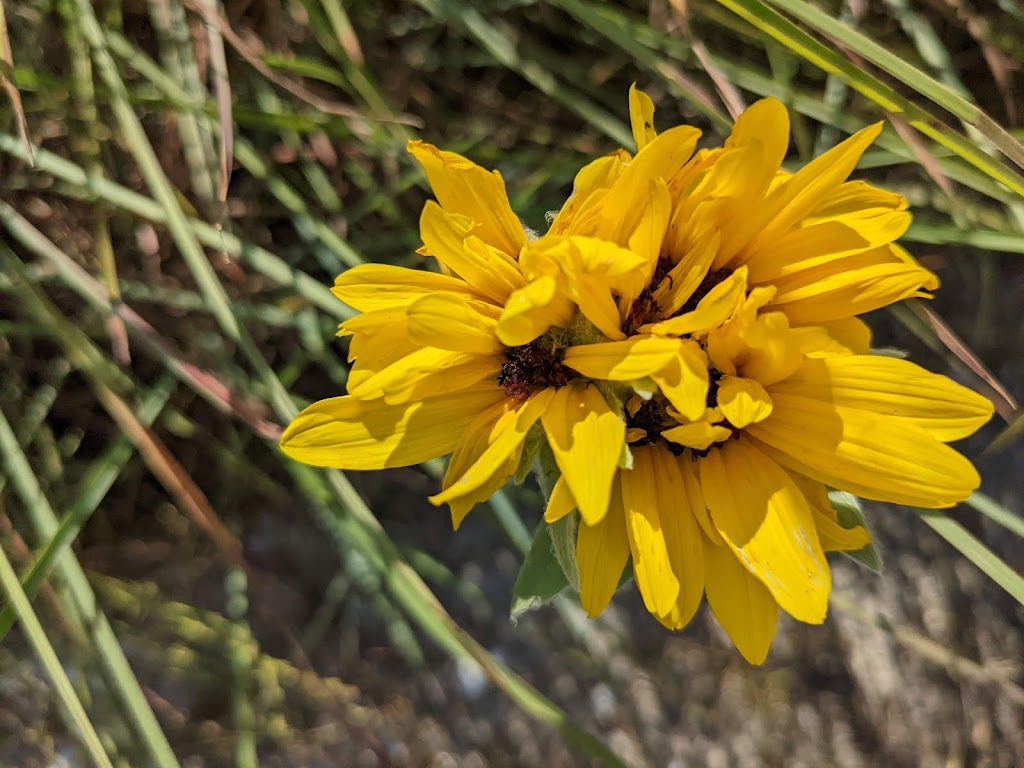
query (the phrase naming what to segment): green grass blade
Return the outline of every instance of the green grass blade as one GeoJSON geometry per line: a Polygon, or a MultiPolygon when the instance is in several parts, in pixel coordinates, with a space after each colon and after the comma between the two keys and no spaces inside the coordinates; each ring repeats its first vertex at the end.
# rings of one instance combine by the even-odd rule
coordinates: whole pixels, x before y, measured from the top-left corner
{"type": "MultiPolygon", "coordinates": [[[[93,592],[77,559],[70,550],[58,562],[58,567],[70,595],[83,632],[92,642],[107,682],[156,766],[160,768],[181,768],[178,763],[105,616],[99,609],[93,592]]],[[[10,476],[38,538],[48,540],[53,538],[59,529],[58,521],[35,476],[24,453],[16,441],[1,434],[8,426],[0,413],[0,446],[6,471],[10,476]]]]}
{"type": "Polygon", "coordinates": [[[937,245],[955,245],[961,247],[965,246],[987,251],[997,251],[1024,255],[1024,233],[975,228],[965,229],[949,225],[941,225],[915,221],[901,239],[906,241],[937,245]]]}
{"type": "MultiPolygon", "coordinates": [[[[319,309],[338,319],[347,319],[354,313],[335,298],[323,283],[292,267],[278,256],[263,248],[245,242],[234,235],[197,220],[188,218],[187,226],[204,245],[222,250],[280,285],[290,287],[319,309]]],[[[81,167],[46,150],[36,148],[34,152],[36,169],[45,172],[78,189],[84,194],[156,223],[166,224],[168,218],[166,210],[154,200],[107,179],[89,177],[81,167]]],[[[26,162],[30,162],[29,154],[14,137],[0,132],[0,151],[6,152],[26,162]]]]}
{"type": "MultiPolygon", "coordinates": [[[[94,763],[101,768],[113,768],[111,763],[88,716],[75,692],[32,607],[18,580],[17,576],[2,547],[0,547],[0,584],[30,643],[47,673],[79,736],[94,763]]],[[[16,441],[5,416],[0,411],[0,450],[6,453],[8,448],[7,441],[16,441]]]]}
{"type": "Polygon", "coordinates": [[[489,21],[474,5],[456,0],[417,0],[418,4],[436,17],[466,30],[477,43],[501,65],[521,75],[544,94],[561,103],[621,146],[627,147],[632,145],[632,134],[623,121],[595,104],[572,86],[558,81],[550,69],[521,54],[508,35],[489,21]]]}
{"type": "Polygon", "coordinates": [[[948,86],[937,81],[899,56],[871,40],[860,32],[839,21],[803,0],[766,0],[771,4],[783,9],[796,18],[858,54],[973,127],[989,140],[1007,157],[1020,167],[1024,169],[1024,147],[988,115],[948,86]]]}
{"type": "MultiPolygon", "coordinates": [[[[74,503],[65,513],[55,534],[37,554],[30,568],[21,581],[23,589],[29,596],[33,596],[59,560],[69,548],[85,523],[102,501],[135,450],[133,443],[122,434],[113,443],[90,467],[89,471],[80,484],[74,503]]],[[[149,427],[162,411],[174,389],[173,379],[166,377],[149,392],[140,405],[137,414],[139,422],[149,427]]],[[[15,623],[13,607],[8,605],[0,609],[0,642],[15,623]]]]}
{"type": "Polygon", "coordinates": [[[926,523],[949,543],[1024,606],[1024,577],[1014,571],[1001,559],[957,522],[938,510],[918,510],[918,513],[926,523]]]}
{"type": "Polygon", "coordinates": [[[887,111],[902,114],[912,127],[966,160],[971,164],[1018,195],[1024,197],[1024,177],[986,154],[972,142],[943,124],[938,118],[909,101],[892,88],[850,62],[833,50],[805,32],[760,0],[718,0],[716,1],[824,71],[839,76],[852,87],[887,111]]]}
{"type": "Polygon", "coordinates": [[[965,502],[1003,527],[1024,538],[1024,517],[1008,509],[990,497],[980,492],[975,492],[965,502]]]}

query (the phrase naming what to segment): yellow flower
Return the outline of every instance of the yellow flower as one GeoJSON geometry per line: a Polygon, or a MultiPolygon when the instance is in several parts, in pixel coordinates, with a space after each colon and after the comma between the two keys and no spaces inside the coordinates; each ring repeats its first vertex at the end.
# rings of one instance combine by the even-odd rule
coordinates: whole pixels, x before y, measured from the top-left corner
{"type": "Polygon", "coordinates": [[[792,175],[779,169],[788,144],[788,117],[781,103],[766,98],[743,113],[723,147],[694,152],[699,132],[685,125],[655,134],[651,101],[634,89],[629,98],[638,153],[615,152],[580,171],[572,195],[543,236],[529,235],[511,210],[500,175],[419,141],[410,144],[440,203],[428,202],[419,221],[424,248],[441,266],[441,274],[382,265],[362,265],[339,276],[333,292],[362,314],[342,324],[340,334],[351,335],[349,395],[315,403],[298,416],[282,437],[282,450],[302,462],[348,469],[375,469],[407,465],[453,453],[436,504],[449,504],[455,524],[509,479],[531,447],[546,441],[559,473],[544,515],[549,524],[578,509],[576,555],[581,603],[591,617],[605,609],[629,560],[647,609],[670,629],[688,624],[705,593],[714,614],[744,656],[756,664],[766,658],[779,606],[802,622],[821,623],[826,612],[831,577],[824,551],[861,549],[870,542],[865,528],[842,528],[826,494],[830,486],[868,498],[925,507],[951,507],[980,484],[972,464],[945,444],[969,435],[992,416],[989,400],[905,360],[867,355],[871,335],[856,315],[936,287],[935,277],[892,242],[910,223],[903,198],[846,178],[880,127],[869,127],[792,175]]]}

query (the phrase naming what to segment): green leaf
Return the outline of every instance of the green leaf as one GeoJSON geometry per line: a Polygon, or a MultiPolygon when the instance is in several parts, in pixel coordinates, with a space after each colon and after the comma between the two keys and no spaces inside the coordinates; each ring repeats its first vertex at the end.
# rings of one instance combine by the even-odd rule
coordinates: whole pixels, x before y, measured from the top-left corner
{"type": "Polygon", "coordinates": [[[521,615],[548,602],[569,585],[567,577],[555,555],[554,544],[551,534],[553,526],[541,520],[535,532],[531,547],[525,558],[514,587],[510,609],[510,617],[514,623],[521,615]]]}
{"type": "MultiPolygon", "coordinates": [[[[830,490],[828,494],[832,507],[837,512],[839,525],[846,529],[850,529],[860,526],[866,529],[874,540],[874,536],[864,517],[859,498],[847,492],[842,491],[830,490]]],[[[882,568],[882,559],[879,552],[872,542],[859,550],[843,552],[847,556],[876,573],[880,573],[882,568]]]]}
{"type": "Polygon", "coordinates": [[[533,466],[534,460],[541,446],[545,441],[544,432],[539,422],[529,430],[520,459],[519,463],[513,477],[516,484],[522,484],[525,480],[533,466]]]}

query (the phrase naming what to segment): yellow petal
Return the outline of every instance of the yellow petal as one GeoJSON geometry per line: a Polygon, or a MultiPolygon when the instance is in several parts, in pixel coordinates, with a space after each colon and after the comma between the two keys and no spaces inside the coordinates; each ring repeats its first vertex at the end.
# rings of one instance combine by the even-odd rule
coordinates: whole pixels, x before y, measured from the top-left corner
{"type": "Polygon", "coordinates": [[[660,308],[663,317],[671,317],[683,307],[703,281],[717,252],[720,241],[720,232],[716,229],[709,232],[707,236],[690,248],[680,260],[662,280],[655,290],[654,298],[660,308]]]}
{"type": "Polygon", "coordinates": [[[963,500],[980,485],[980,477],[970,462],[954,450],[936,440],[921,428],[906,420],[833,405],[812,399],[770,391],[773,401],[773,414],[764,421],[747,427],[745,433],[755,438],[766,454],[783,466],[833,487],[849,491],[864,498],[929,508],[949,507],[963,500]]]}
{"type": "Polygon", "coordinates": [[[708,361],[704,351],[692,340],[683,340],[676,356],[664,367],[650,376],[657,384],[663,395],[678,412],[687,419],[695,421],[701,418],[707,405],[707,397],[709,386],[708,361]]]}
{"type": "Polygon", "coordinates": [[[854,354],[852,350],[844,346],[829,334],[828,329],[824,326],[805,326],[790,329],[790,333],[798,342],[801,354],[806,357],[825,357],[854,354]]]}
{"type": "Polygon", "coordinates": [[[393,404],[428,398],[473,386],[485,380],[497,381],[505,358],[499,355],[487,356],[460,354],[449,367],[442,368],[420,369],[404,377],[391,379],[383,384],[383,398],[386,403],[393,404]]]}
{"type": "Polygon", "coordinates": [[[554,394],[552,389],[544,389],[532,395],[518,407],[511,418],[507,416],[497,423],[488,436],[489,445],[457,479],[453,479],[440,493],[429,498],[432,503],[439,506],[457,499],[469,499],[475,503],[489,497],[494,490],[501,487],[516,468],[528,432],[549,405],[554,394]]]}
{"type": "Polygon", "coordinates": [[[743,567],[728,547],[710,545],[704,549],[705,575],[705,590],[709,604],[716,618],[736,647],[749,663],[759,665],[765,660],[776,629],[778,606],[771,594],[763,584],[743,567]]]}
{"type": "MultiPolygon", "coordinates": [[[[353,337],[350,345],[348,358],[349,362],[355,361],[348,378],[350,393],[366,380],[420,348],[408,336],[407,326],[404,315],[400,322],[384,324],[370,331],[356,333],[353,337]]],[[[368,315],[360,315],[358,319],[368,315]]]]}
{"type": "Polygon", "coordinates": [[[715,401],[727,420],[737,429],[742,429],[750,424],[762,421],[770,415],[772,407],[771,398],[762,386],[756,380],[726,375],[720,379],[715,401]]]}
{"type": "Polygon", "coordinates": [[[557,279],[549,274],[534,280],[514,292],[510,297],[498,321],[497,332],[498,337],[506,346],[518,346],[530,343],[553,326],[564,328],[572,318],[573,306],[567,295],[560,291],[557,279]]]}
{"type": "Polygon", "coordinates": [[[505,348],[496,335],[497,322],[475,310],[468,302],[458,297],[442,294],[419,298],[408,310],[408,326],[410,338],[418,343],[456,351],[488,355],[502,352],[505,348]]]}
{"type": "Polygon", "coordinates": [[[714,330],[708,337],[708,353],[710,358],[720,370],[731,375],[738,373],[746,378],[754,379],[765,385],[784,379],[796,370],[802,362],[800,339],[791,333],[786,315],[780,312],[768,312],[754,318],[739,317],[722,327],[714,330]]]}
{"type": "Polygon", "coordinates": [[[832,507],[825,485],[795,473],[791,473],[790,477],[805,496],[812,511],[820,543],[824,552],[839,551],[857,551],[871,543],[871,536],[864,526],[845,528],[839,524],[837,511],[832,507]]]}
{"type": "Polygon", "coordinates": [[[761,224],[752,213],[761,208],[787,152],[789,141],[790,125],[787,110],[781,102],[772,97],[754,103],[738,117],[730,136],[725,142],[723,156],[715,165],[701,194],[706,198],[703,209],[716,211],[713,216],[722,228],[722,245],[714,264],[714,270],[723,267],[737,251],[756,234],[761,224]]]}
{"type": "Polygon", "coordinates": [[[861,223],[857,230],[843,221],[828,221],[794,230],[767,245],[765,251],[752,254],[746,263],[750,268],[750,282],[762,283],[835,262],[842,258],[888,244],[902,236],[910,225],[911,217],[908,212],[893,212],[861,223]]]}
{"type": "Polygon", "coordinates": [[[509,204],[503,179],[497,171],[489,172],[457,154],[441,150],[421,141],[410,141],[406,147],[422,165],[432,189],[440,204],[449,212],[468,217],[478,224],[475,233],[485,242],[514,257],[526,243],[527,239],[522,226],[509,204]]]}
{"type": "Polygon", "coordinates": [[[698,450],[707,450],[713,443],[725,441],[732,435],[732,430],[726,427],[711,424],[705,421],[699,421],[694,423],[681,425],[662,431],[661,437],[674,443],[698,450]]]}
{"type": "Polygon", "coordinates": [[[681,469],[678,459],[662,447],[653,447],[651,453],[657,500],[656,504],[672,571],[679,584],[678,594],[675,602],[668,611],[661,614],[658,619],[671,629],[679,629],[689,623],[698,608],[704,592],[704,540],[699,526],[691,510],[681,469]]]}
{"type": "Polygon", "coordinates": [[[742,438],[709,452],[700,463],[701,483],[714,524],[742,564],[767,587],[778,605],[800,621],[820,624],[825,618],[831,583],[830,572],[818,539],[811,510],[804,496],[785,471],[742,438]]]}
{"type": "Polygon", "coordinates": [[[699,460],[694,459],[690,451],[686,451],[677,461],[686,491],[686,500],[689,507],[705,536],[716,546],[726,546],[724,541],[712,522],[707,507],[699,476],[699,460]]]}
{"type": "Polygon", "coordinates": [[[580,595],[582,607],[591,619],[601,613],[607,606],[617,587],[628,558],[630,549],[619,483],[615,482],[608,513],[596,525],[589,525],[584,520],[580,523],[577,537],[576,556],[580,579],[580,595]]]}
{"type": "Polygon", "coordinates": [[[908,261],[898,247],[890,245],[873,249],[792,274],[774,281],[777,291],[770,307],[785,312],[794,325],[813,325],[871,311],[916,295],[923,289],[934,283],[935,275],[912,260],[908,261]]]}
{"type": "Polygon", "coordinates": [[[629,251],[641,257],[643,268],[629,276],[638,278],[632,281],[619,280],[620,303],[623,320],[627,317],[634,301],[651,281],[659,261],[665,234],[671,212],[671,199],[666,183],[661,179],[656,179],[649,183],[649,195],[642,215],[635,229],[629,236],[628,241],[629,251]]]}
{"type": "Polygon", "coordinates": [[[427,201],[420,218],[420,233],[427,251],[446,267],[500,305],[504,303],[512,291],[526,283],[514,258],[470,235],[476,224],[472,219],[445,211],[435,201],[427,201]]]}
{"type": "Polygon", "coordinates": [[[698,303],[693,311],[656,323],[641,326],[639,331],[656,334],[680,336],[708,331],[722,324],[739,308],[746,296],[747,280],[747,269],[744,265],[712,288],[698,303]]]}
{"type": "Polygon", "coordinates": [[[619,278],[641,272],[645,262],[645,257],[631,248],[625,248],[597,238],[580,236],[572,236],[563,241],[575,248],[571,253],[572,259],[579,258],[579,263],[570,268],[565,264],[566,274],[571,276],[583,274],[619,278]]]}
{"type": "Polygon", "coordinates": [[[774,97],[767,97],[752,104],[738,117],[730,134],[723,145],[728,149],[759,141],[766,149],[765,165],[774,174],[781,164],[787,152],[789,142],[790,124],[787,110],[783,103],[774,97]]]}
{"type": "Polygon", "coordinates": [[[446,370],[452,366],[467,361],[470,357],[463,353],[431,347],[421,347],[402,357],[396,361],[379,369],[367,378],[356,383],[349,382],[348,388],[349,394],[363,400],[371,400],[384,396],[386,389],[396,387],[407,381],[422,377],[435,370],[446,370]]]}
{"type": "Polygon", "coordinates": [[[606,280],[596,279],[586,275],[569,281],[569,295],[581,312],[605,337],[619,341],[626,340],[626,335],[621,329],[621,318],[619,310],[612,295],[610,283],[606,280]]]}
{"type": "Polygon", "coordinates": [[[548,523],[554,523],[571,512],[577,507],[571,491],[564,477],[560,475],[553,486],[545,511],[544,520],[548,523]]]}
{"type": "Polygon", "coordinates": [[[483,295],[459,278],[385,264],[362,264],[345,271],[336,278],[332,293],[351,307],[361,312],[369,312],[404,307],[425,296],[441,293],[449,293],[472,299],[484,299],[483,295]]]}
{"type": "Polygon", "coordinates": [[[973,433],[990,419],[993,413],[993,405],[990,400],[944,376],[932,373],[908,361],[890,357],[866,355],[806,360],[798,371],[787,379],[772,385],[772,391],[813,399],[852,409],[858,409],[905,419],[929,433],[934,439],[947,442],[961,439],[973,433]]]}
{"type": "Polygon", "coordinates": [[[348,396],[322,400],[306,408],[293,420],[281,438],[281,450],[292,458],[307,464],[355,470],[368,470],[411,465],[449,453],[457,443],[463,431],[479,413],[505,397],[503,390],[494,383],[475,388],[399,406],[389,406],[379,400],[367,402],[348,396]]]}
{"type": "Polygon", "coordinates": [[[854,354],[865,355],[870,352],[872,339],[872,332],[869,326],[862,320],[856,317],[848,317],[824,322],[823,325],[834,339],[847,348],[854,354]]]}
{"type": "Polygon", "coordinates": [[[767,247],[814,210],[824,196],[836,190],[845,180],[869,145],[876,139],[882,129],[882,123],[877,123],[860,131],[824,154],[813,160],[775,189],[763,203],[763,207],[753,218],[764,224],[758,228],[760,233],[742,250],[747,253],[755,253],[767,247]]]}
{"type": "MultiPolygon", "coordinates": [[[[664,497],[659,492],[654,453],[664,451],[661,447],[641,447],[633,449],[633,469],[619,472],[623,502],[636,582],[648,610],[658,616],[668,614],[676,603],[679,591],[679,581],[672,569],[659,507],[664,497]]],[[[670,506],[662,508],[667,516],[674,513],[670,506]]]]}
{"type": "Polygon", "coordinates": [[[628,381],[650,375],[668,365],[679,353],[681,346],[680,340],[638,335],[621,341],[575,346],[567,349],[562,363],[586,377],[615,381],[628,381]]]}
{"type": "Polygon", "coordinates": [[[626,337],[621,330],[621,316],[612,293],[638,292],[645,281],[644,258],[630,250],[596,238],[575,236],[565,239],[552,249],[566,278],[568,294],[582,312],[606,337],[620,340],[626,337]]]}
{"type": "Polygon", "coordinates": [[[650,182],[659,179],[669,180],[690,157],[701,131],[688,126],[677,126],[658,135],[630,163],[609,190],[602,207],[602,219],[598,227],[597,236],[620,245],[625,245],[644,214],[646,202],[650,193],[650,182]]]}
{"type": "Polygon", "coordinates": [[[902,211],[908,209],[908,202],[903,195],[878,188],[860,180],[844,183],[821,200],[804,220],[804,224],[814,224],[828,220],[839,220],[852,223],[856,226],[859,221],[885,215],[893,211],[902,211]]]}
{"type": "MultiPolygon", "coordinates": [[[[474,465],[497,437],[513,426],[517,415],[517,401],[506,398],[478,415],[476,419],[468,425],[454,449],[443,480],[442,489],[448,489],[474,465]]],[[[486,499],[500,484],[490,488],[486,482],[476,493],[471,493],[449,500],[453,528],[457,530],[465,517],[477,503],[486,499]]],[[[500,470],[494,474],[500,479],[501,474],[500,470]]]]}
{"type": "Polygon", "coordinates": [[[593,194],[599,191],[606,192],[624,171],[631,159],[628,153],[621,149],[606,156],[597,159],[582,168],[576,175],[572,194],[559,211],[551,225],[549,232],[556,235],[572,232],[580,234],[593,234],[592,228],[581,225],[583,218],[596,223],[596,219],[584,215],[585,210],[597,202],[593,194]]]}
{"type": "Polygon", "coordinates": [[[620,416],[609,408],[600,392],[592,385],[577,387],[571,385],[558,389],[542,418],[542,423],[556,461],[571,490],[584,521],[593,526],[607,513],[612,486],[625,438],[625,425],[620,416]]]}
{"type": "Polygon", "coordinates": [[[647,94],[637,88],[635,83],[630,87],[629,96],[629,107],[631,127],[637,150],[642,150],[655,138],[657,134],[654,128],[653,119],[655,109],[653,102],[647,94]]]}

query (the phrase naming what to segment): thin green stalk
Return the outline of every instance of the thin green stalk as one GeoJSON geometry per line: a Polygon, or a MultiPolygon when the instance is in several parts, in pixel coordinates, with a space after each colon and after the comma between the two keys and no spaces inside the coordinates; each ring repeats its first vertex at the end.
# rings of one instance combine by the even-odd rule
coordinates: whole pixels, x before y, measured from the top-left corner
{"type": "Polygon", "coordinates": [[[980,492],[975,492],[964,502],[972,507],[1003,527],[1024,538],[1024,517],[1011,511],[988,496],[980,492]]]}
{"type": "Polygon", "coordinates": [[[549,68],[521,54],[519,48],[507,33],[494,25],[472,4],[455,0],[417,0],[418,4],[434,16],[463,29],[502,66],[519,74],[546,95],[561,103],[621,146],[626,147],[632,144],[631,132],[620,119],[593,103],[569,84],[559,81],[549,68]]]}
{"type": "MultiPolygon", "coordinates": [[[[101,768],[113,768],[111,763],[92,724],[72,686],[60,661],[49,642],[45,632],[18,580],[17,576],[2,547],[0,547],[0,584],[30,643],[41,662],[70,718],[93,762],[101,768]]],[[[18,445],[5,415],[0,410],[0,452],[8,453],[11,444],[18,445]]]]}
{"type": "MultiPolygon", "coordinates": [[[[96,604],[95,596],[74,553],[66,548],[63,557],[57,558],[55,568],[68,597],[69,611],[95,649],[106,681],[155,764],[162,768],[178,768],[178,763],[105,617],[96,604]]],[[[104,381],[122,391],[132,383],[96,350],[88,336],[72,323],[64,323],[56,335],[47,319],[51,310],[34,293],[28,292],[21,295],[30,302],[29,309],[64,346],[65,355],[75,367],[104,381]]],[[[2,457],[16,491],[26,508],[27,518],[38,541],[50,541],[59,535],[60,524],[22,450],[16,445],[2,457]]],[[[18,258],[1,242],[0,253],[8,270],[17,275],[18,258]]]]}
{"type": "Polygon", "coordinates": [[[618,47],[644,68],[663,77],[673,93],[684,98],[699,111],[713,121],[719,129],[727,131],[733,122],[726,113],[719,108],[706,91],[687,77],[678,67],[643,43],[639,38],[640,28],[649,28],[646,23],[636,24],[628,13],[614,4],[588,2],[584,0],[556,0],[553,4],[560,7],[618,47]]]}
{"type": "Polygon", "coordinates": [[[1024,168],[1024,147],[994,120],[976,105],[970,102],[952,88],[937,81],[899,56],[804,0],[766,0],[771,4],[782,9],[804,23],[824,34],[863,57],[974,128],[1019,167],[1024,168]]]}
{"type": "MultiPolygon", "coordinates": [[[[196,219],[187,219],[187,227],[199,241],[210,247],[222,250],[280,285],[293,288],[298,294],[329,315],[339,319],[347,319],[354,313],[335,298],[322,282],[290,266],[283,259],[267,250],[243,241],[237,237],[196,219]]],[[[35,148],[34,154],[37,169],[58,178],[92,198],[98,199],[153,222],[164,224],[169,219],[166,210],[157,202],[107,179],[89,177],[82,168],[46,150],[35,148]]],[[[14,137],[0,132],[0,150],[29,163],[29,154],[14,137]]]]}
{"type": "MultiPolygon", "coordinates": [[[[96,132],[101,125],[97,108],[91,63],[88,48],[78,27],[71,0],[61,0],[58,7],[64,20],[65,34],[75,92],[73,111],[78,121],[72,133],[81,133],[79,140],[82,164],[87,174],[93,177],[102,176],[103,170],[100,155],[100,142],[96,132]]],[[[96,254],[104,284],[110,298],[115,301],[120,300],[120,294],[117,267],[112,245],[107,214],[99,205],[94,208],[94,238],[96,254]]]]}
{"type": "Polygon", "coordinates": [[[1018,574],[981,542],[958,523],[939,510],[917,510],[920,517],[936,532],[1020,603],[1024,606],[1024,577],[1018,574]]]}
{"type": "MultiPolygon", "coordinates": [[[[204,103],[208,95],[199,75],[189,35],[189,27],[183,7],[177,0],[148,0],[150,18],[159,41],[159,53],[164,69],[175,83],[194,100],[204,103]]],[[[201,201],[209,205],[214,202],[216,185],[210,169],[216,166],[216,156],[212,133],[208,120],[203,116],[190,111],[176,110],[175,115],[183,154],[188,167],[192,188],[201,201]]]]}
{"type": "MultiPolygon", "coordinates": [[[[67,285],[92,306],[109,316],[123,321],[144,348],[164,363],[167,369],[220,411],[234,415],[246,422],[261,436],[276,437],[281,432],[279,427],[267,421],[242,397],[232,396],[229,387],[215,376],[192,365],[167,345],[150,325],[125,304],[112,305],[93,277],[59,249],[11,207],[0,200],[0,223],[31,252],[49,261],[67,285]]],[[[75,338],[77,343],[68,346],[68,357],[74,364],[87,370],[106,370],[108,375],[99,377],[104,381],[112,380],[114,390],[124,391],[131,382],[117,368],[113,368],[91,344],[82,331],[71,323],[55,322],[61,327],[53,335],[60,339],[75,338]]],[[[14,276],[13,287],[27,302],[37,308],[39,317],[63,318],[41,294],[31,289],[25,267],[17,257],[4,246],[0,246],[0,256],[7,265],[9,273],[14,276]],[[24,287],[19,290],[18,278],[24,287]]]]}
{"type": "MultiPolygon", "coordinates": [[[[135,451],[134,445],[127,436],[120,435],[101,456],[92,463],[88,472],[79,485],[79,492],[74,495],[75,500],[65,513],[56,532],[36,556],[30,568],[21,581],[24,591],[32,598],[60,559],[69,549],[84,524],[98,507],[135,451]]],[[[148,393],[139,406],[136,416],[142,425],[150,426],[162,411],[174,389],[173,379],[166,376],[148,393]]],[[[7,605],[0,608],[0,643],[14,624],[16,617],[12,606],[7,605]]]]}
{"type": "Polygon", "coordinates": [[[319,241],[344,264],[351,268],[365,261],[349,244],[340,237],[324,222],[311,214],[302,196],[297,192],[282,178],[272,172],[263,158],[258,154],[250,143],[239,136],[235,143],[235,157],[244,168],[255,177],[263,182],[267,189],[292,215],[299,231],[312,231],[319,241]]]}
{"type": "Polygon", "coordinates": [[[795,25],[761,0],[718,0],[716,1],[824,71],[839,76],[852,87],[887,111],[903,115],[912,127],[963,158],[990,177],[1024,198],[1024,177],[988,155],[974,143],[948,127],[932,114],[901,96],[897,91],[850,62],[838,53],[795,25]]]}
{"type": "MultiPolygon", "coordinates": [[[[180,768],[176,759],[106,618],[98,606],[93,592],[77,559],[68,549],[58,561],[58,567],[84,634],[92,643],[108,684],[148,751],[153,763],[161,768],[180,768]]],[[[0,448],[5,468],[25,508],[29,520],[38,539],[49,540],[56,536],[60,527],[56,517],[38,482],[23,451],[11,434],[9,439],[4,433],[6,422],[0,413],[0,448]]]]}
{"type": "Polygon", "coordinates": [[[1024,233],[976,228],[964,229],[955,226],[935,224],[915,221],[901,239],[907,241],[938,245],[955,245],[959,247],[970,247],[986,251],[997,251],[1024,255],[1024,233]]]}

